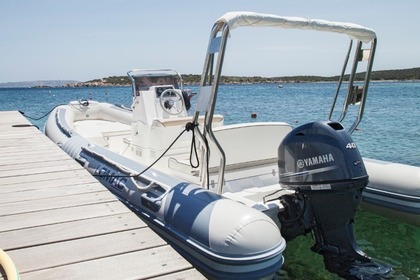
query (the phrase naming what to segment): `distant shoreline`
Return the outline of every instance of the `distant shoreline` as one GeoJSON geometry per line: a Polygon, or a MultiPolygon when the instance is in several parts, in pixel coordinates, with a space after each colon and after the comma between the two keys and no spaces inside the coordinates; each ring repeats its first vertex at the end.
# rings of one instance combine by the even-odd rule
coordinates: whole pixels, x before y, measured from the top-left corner
{"type": "MultiPolygon", "coordinates": [[[[87,86],[82,85],[74,86],[70,85],[60,86],[46,86],[38,87],[40,86],[28,87],[0,87],[0,89],[8,89],[12,88],[21,89],[42,89],[65,88],[90,88],[123,87],[128,88],[132,85],[124,85],[102,84],[97,84],[95,85],[85,85],[87,86]]],[[[272,84],[276,86],[279,85],[285,86],[288,84],[306,84],[311,83],[324,84],[331,83],[335,84],[338,81],[305,81],[303,82],[298,82],[294,83],[288,82],[284,83],[268,83],[264,82],[256,83],[222,83],[219,85],[249,85],[268,84],[272,84]]],[[[380,80],[370,81],[370,83],[420,83],[420,79],[415,80],[380,80]]],[[[199,86],[199,84],[193,84],[183,83],[183,87],[194,86],[199,86]]],[[[345,83],[347,82],[342,82],[345,83]]]]}
{"type": "MultiPolygon", "coordinates": [[[[131,86],[131,80],[126,76],[112,76],[109,77],[82,82],[71,80],[31,81],[33,82],[22,82],[0,83],[0,88],[50,88],[65,87],[69,88],[86,87],[106,87],[119,86],[123,87],[127,86],[131,86]]],[[[338,82],[339,76],[324,77],[322,76],[311,76],[306,76],[269,77],[253,76],[222,76],[220,84],[284,84],[307,83],[338,82]]],[[[416,68],[393,70],[372,71],[370,78],[371,82],[416,82],[420,81],[420,67],[416,68]]],[[[197,74],[183,74],[183,84],[193,86],[199,85],[201,76],[197,74]]],[[[360,81],[364,79],[365,73],[357,73],[355,77],[356,81],[360,81]]],[[[344,79],[348,80],[348,75],[346,75],[344,79]]]]}
{"type": "MultiPolygon", "coordinates": [[[[65,88],[84,88],[117,87],[131,87],[131,85],[119,85],[103,83],[88,84],[82,83],[77,84],[79,85],[73,85],[51,86],[19,86],[5,87],[0,85],[0,90],[3,89],[44,89],[65,88]]],[[[337,81],[301,81],[297,82],[263,82],[245,83],[247,82],[241,83],[221,83],[221,85],[247,85],[268,84],[279,85],[296,84],[319,83],[319,84],[326,83],[337,83],[337,81]]],[[[416,79],[414,80],[371,80],[370,83],[419,83],[420,79],[416,79]]],[[[183,83],[183,86],[199,86],[198,82],[193,84],[188,83],[183,83]]]]}

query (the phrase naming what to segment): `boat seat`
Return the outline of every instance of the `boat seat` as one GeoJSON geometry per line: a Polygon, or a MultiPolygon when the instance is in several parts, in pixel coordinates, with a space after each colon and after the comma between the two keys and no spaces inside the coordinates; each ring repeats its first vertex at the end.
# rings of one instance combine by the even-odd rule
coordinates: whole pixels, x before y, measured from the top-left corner
{"type": "MultiPolygon", "coordinates": [[[[157,119],[153,120],[152,127],[169,127],[180,126],[184,126],[189,122],[193,121],[193,116],[189,116],[185,117],[177,117],[169,118],[157,119]]],[[[214,115],[213,120],[213,127],[217,127],[223,125],[223,116],[221,115],[214,115]]],[[[198,121],[200,125],[203,125],[204,121],[204,116],[199,116],[199,117],[198,121]]]]}
{"type": "MultiPolygon", "coordinates": [[[[271,123],[259,123],[232,125],[228,125],[216,128],[213,131],[215,136],[224,150],[226,157],[226,172],[247,168],[254,166],[266,166],[276,164],[277,160],[278,147],[283,138],[293,129],[289,124],[280,122],[273,122],[271,123]]],[[[168,163],[170,168],[189,174],[197,175],[199,171],[190,167],[189,159],[184,155],[179,155],[170,157],[168,163]]],[[[218,155],[215,144],[209,140],[210,155],[209,168],[210,173],[218,172],[220,163],[220,158],[218,155]]]]}
{"type": "Polygon", "coordinates": [[[131,126],[127,124],[115,121],[111,121],[100,119],[93,119],[91,120],[75,121],[74,124],[75,131],[80,134],[85,136],[88,139],[98,145],[106,147],[109,147],[110,141],[114,138],[122,136],[126,136],[131,134],[131,126]]]}
{"type": "MultiPolygon", "coordinates": [[[[250,166],[266,164],[271,164],[277,161],[278,151],[278,147],[283,138],[293,129],[289,124],[281,122],[273,122],[269,123],[258,123],[246,124],[232,125],[215,128],[213,131],[216,138],[224,150],[226,157],[226,170],[232,169],[243,168],[250,166]]],[[[211,141],[209,141],[210,154],[209,167],[210,172],[216,172],[220,164],[220,159],[215,144],[211,141]]]]}
{"type": "Polygon", "coordinates": [[[103,137],[99,136],[101,137],[92,137],[86,138],[89,140],[96,144],[96,145],[105,147],[109,147],[109,142],[103,137]]]}

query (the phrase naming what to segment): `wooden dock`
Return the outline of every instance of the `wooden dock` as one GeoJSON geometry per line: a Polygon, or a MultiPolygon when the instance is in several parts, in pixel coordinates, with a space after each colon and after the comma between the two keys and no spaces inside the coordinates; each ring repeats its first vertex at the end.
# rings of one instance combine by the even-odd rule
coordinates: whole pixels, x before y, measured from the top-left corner
{"type": "MultiPolygon", "coordinates": [[[[19,271],[21,279],[206,279],[133,213],[120,202],[104,187],[84,169],[39,131],[35,126],[24,126],[30,124],[21,114],[15,111],[0,112],[0,249],[4,250],[11,258],[19,271]]],[[[0,279],[6,276],[0,267],[0,279]]]]}

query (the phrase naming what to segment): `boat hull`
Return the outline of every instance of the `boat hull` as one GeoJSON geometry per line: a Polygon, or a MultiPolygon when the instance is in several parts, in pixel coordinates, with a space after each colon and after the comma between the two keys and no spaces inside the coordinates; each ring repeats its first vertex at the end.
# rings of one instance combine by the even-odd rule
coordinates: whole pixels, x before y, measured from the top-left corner
{"type": "Polygon", "coordinates": [[[418,226],[420,226],[420,167],[411,166],[407,165],[377,160],[368,158],[364,158],[364,162],[369,176],[369,183],[363,192],[361,208],[365,210],[373,212],[418,226]]]}
{"type": "MultiPolygon", "coordinates": [[[[146,169],[148,166],[118,154],[87,139],[77,133],[74,126],[74,120],[81,121],[81,116],[92,116],[87,109],[76,106],[60,106],[48,119],[45,128],[46,135],[59,145],[62,149],[81,164],[118,198],[208,278],[219,279],[257,279],[271,275],[280,270],[283,263],[283,253],[286,245],[276,224],[265,214],[233,200],[228,199],[190,183],[155,169],[150,169],[139,176],[135,174],[146,169]],[[80,115],[80,109],[86,111],[80,115]]],[[[122,110],[115,107],[115,114],[122,110]]],[[[109,110],[113,106],[103,105],[109,110]]]]}

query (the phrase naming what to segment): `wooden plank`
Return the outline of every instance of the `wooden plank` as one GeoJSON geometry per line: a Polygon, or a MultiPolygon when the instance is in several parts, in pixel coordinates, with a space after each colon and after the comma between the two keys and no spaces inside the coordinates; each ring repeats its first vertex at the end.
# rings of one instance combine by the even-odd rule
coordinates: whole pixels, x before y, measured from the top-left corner
{"type": "Polygon", "coordinates": [[[56,144],[49,140],[47,141],[39,140],[45,137],[42,132],[35,128],[31,128],[27,131],[20,130],[20,131],[16,130],[12,130],[7,132],[2,131],[0,138],[0,142],[2,143],[0,147],[4,148],[14,140],[18,140],[18,142],[14,142],[14,146],[28,149],[32,148],[26,144],[31,144],[38,145],[41,147],[49,146],[53,148],[56,144]]]}
{"type": "Polygon", "coordinates": [[[34,127],[24,128],[10,128],[2,126],[0,126],[0,128],[2,131],[2,133],[0,137],[0,140],[15,139],[19,140],[23,139],[27,139],[32,137],[36,137],[38,135],[42,134],[42,132],[38,130],[38,129],[34,127]]]}
{"type": "MultiPolygon", "coordinates": [[[[6,148],[10,146],[17,147],[30,150],[31,146],[28,145],[36,145],[40,147],[54,147],[57,145],[48,139],[48,141],[44,141],[45,136],[41,132],[34,128],[32,131],[29,131],[23,135],[19,134],[12,133],[8,133],[7,136],[3,131],[0,135],[0,148],[6,148]]],[[[19,149],[13,149],[18,153],[19,149]]],[[[57,147],[59,151],[59,149],[61,148],[57,147]]],[[[18,133],[17,131],[14,132],[18,133]]]]}
{"type": "Polygon", "coordinates": [[[14,124],[6,125],[1,125],[0,128],[2,130],[2,134],[1,139],[12,139],[10,138],[17,139],[28,138],[32,136],[36,136],[38,134],[42,134],[42,132],[37,128],[33,126],[21,127],[13,127],[13,125],[22,125],[22,123],[12,123],[14,124]]]}
{"type": "Polygon", "coordinates": [[[79,166],[76,162],[69,163],[65,162],[63,162],[63,164],[47,166],[43,167],[36,167],[36,166],[30,169],[17,169],[2,171],[0,174],[0,178],[3,177],[23,177],[28,175],[43,174],[45,175],[43,176],[49,176],[50,178],[54,178],[55,173],[64,171],[65,172],[69,170],[76,170],[80,168],[80,164],[79,166]]]}
{"type": "Polygon", "coordinates": [[[53,157],[55,155],[59,155],[63,156],[63,154],[58,153],[56,153],[60,151],[54,149],[58,148],[56,147],[52,147],[48,145],[43,145],[35,144],[33,145],[29,143],[22,147],[16,146],[18,145],[4,147],[0,147],[0,153],[7,158],[14,157],[12,156],[26,155],[34,157],[34,156],[38,156],[43,158],[47,160],[49,157],[53,157]]]}
{"type": "Polygon", "coordinates": [[[109,215],[110,216],[97,217],[54,224],[49,224],[41,226],[21,229],[17,229],[12,231],[0,232],[0,247],[4,250],[14,250],[27,247],[31,247],[76,239],[84,237],[88,237],[129,230],[147,227],[144,222],[131,212],[109,215]]]}
{"type": "Polygon", "coordinates": [[[0,216],[13,215],[33,212],[36,211],[43,211],[56,209],[70,207],[78,207],[86,205],[93,204],[108,202],[112,202],[117,200],[117,198],[109,195],[109,192],[93,192],[89,193],[86,193],[62,196],[58,196],[53,198],[38,198],[36,193],[34,198],[28,203],[28,200],[22,201],[14,202],[3,204],[1,209],[0,216]]]}
{"type": "Polygon", "coordinates": [[[0,192],[2,191],[2,187],[6,188],[5,192],[10,192],[11,188],[18,190],[19,186],[24,187],[26,186],[31,187],[30,183],[35,182],[46,182],[54,180],[62,180],[64,185],[67,180],[74,180],[75,178],[81,182],[79,183],[86,182],[98,182],[95,178],[91,176],[85,176],[89,173],[83,169],[76,169],[74,170],[63,170],[54,173],[54,177],[48,177],[41,173],[35,174],[27,174],[26,176],[22,176],[18,178],[14,177],[2,177],[0,173],[0,192]]]}
{"type": "Polygon", "coordinates": [[[49,146],[54,147],[51,145],[55,143],[40,140],[40,136],[44,135],[35,128],[32,129],[34,130],[26,132],[23,136],[16,131],[17,134],[13,133],[9,133],[5,134],[2,130],[0,137],[1,148],[6,148],[11,145],[17,153],[21,149],[16,149],[18,148],[30,150],[32,144],[42,147],[49,146]],[[17,140],[12,144],[10,144],[12,140],[17,140]]]}
{"type": "Polygon", "coordinates": [[[93,260],[152,248],[166,245],[165,241],[152,231],[146,228],[137,229],[82,238],[59,242],[33,247],[23,248],[19,250],[9,250],[8,255],[15,261],[15,265],[19,268],[20,273],[46,269],[50,268],[93,260]]]}
{"type": "Polygon", "coordinates": [[[191,265],[178,254],[169,246],[160,246],[162,247],[153,248],[115,256],[97,259],[80,263],[76,263],[57,267],[53,269],[49,269],[22,274],[22,279],[29,280],[37,280],[41,279],[45,280],[66,279],[105,279],[109,280],[134,279],[146,279],[184,270],[191,268],[191,265]]]}
{"type": "Polygon", "coordinates": [[[52,161],[58,161],[65,160],[69,159],[69,156],[65,154],[53,154],[55,155],[47,158],[46,158],[39,154],[40,153],[33,154],[35,153],[17,154],[7,154],[3,153],[2,156],[2,161],[0,162],[0,166],[15,164],[25,163],[29,163],[33,164],[41,162],[52,161]]]}
{"type": "MultiPolygon", "coordinates": [[[[99,186],[98,182],[95,178],[91,176],[87,176],[87,170],[69,170],[54,173],[54,178],[48,177],[48,178],[43,174],[32,174],[22,177],[17,178],[15,177],[0,177],[0,193],[6,193],[44,189],[53,187],[54,189],[61,181],[61,186],[67,188],[75,184],[84,184],[91,187],[99,186]]],[[[104,188],[101,184],[100,188],[104,188]]]]}
{"type": "Polygon", "coordinates": [[[58,160],[42,161],[38,161],[36,165],[34,163],[30,162],[25,162],[19,161],[13,164],[4,165],[0,165],[0,172],[4,173],[7,171],[16,171],[14,170],[21,171],[22,173],[26,173],[30,172],[35,169],[46,169],[46,170],[51,167],[57,167],[58,165],[66,167],[71,169],[80,168],[80,164],[79,164],[74,160],[70,158],[64,158],[66,159],[58,160]]]}
{"type": "Polygon", "coordinates": [[[119,201],[114,202],[85,205],[76,207],[72,207],[35,212],[4,216],[0,216],[0,232],[32,227],[45,225],[65,222],[111,215],[130,212],[128,208],[119,201]]]}
{"type": "MultiPolygon", "coordinates": [[[[72,184],[65,186],[59,185],[61,182],[61,180],[56,180],[47,183],[54,184],[56,185],[49,188],[45,188],[33,189],[25,191],[14,191],[12,187],[6,195],[0,195],[0,204],[4,204],[14,202],[21,202],[28,203],[28,201],[38,199],[51,199],[56,197],[87,193],[100,192],[108,192],[108,190],[99,183],[87,184],[76,181],[72,184]]],[[[2,213],[0,211],[0,216],[2,213]]]]}

